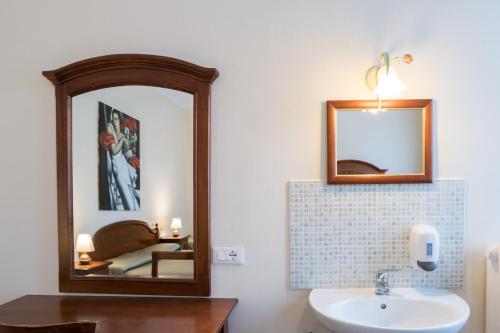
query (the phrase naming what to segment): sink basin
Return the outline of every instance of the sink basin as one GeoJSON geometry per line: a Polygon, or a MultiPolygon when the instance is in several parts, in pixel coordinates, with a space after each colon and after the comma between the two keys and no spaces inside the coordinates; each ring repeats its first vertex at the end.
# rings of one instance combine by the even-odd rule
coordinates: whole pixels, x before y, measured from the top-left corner
{"type": "Polygon", "coordinates": [[[374,288],[368,289],[313,289],[309,296],[309,302],[316,316],[323,325],[337,333],[450,333],[460,332],[468,319],[470,311],[466,302],[458,296],[444,289],[430,289],[394,288],[389,296],[383,296],[375,295],[374,288]]]}

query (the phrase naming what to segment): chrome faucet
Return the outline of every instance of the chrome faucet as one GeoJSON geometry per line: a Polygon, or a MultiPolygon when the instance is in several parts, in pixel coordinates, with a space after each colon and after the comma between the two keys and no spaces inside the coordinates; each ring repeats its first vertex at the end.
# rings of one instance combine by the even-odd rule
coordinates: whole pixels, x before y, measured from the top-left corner
{"type": "Polygon", "coordinates": [[[389,295],[391,290],[390,286],[389,285],[389,273],[392,272],[397,272],[401,270],[399,269],[385,269],[377,271],[376,275],[375,288],[376,286],[375,294],[380,295],[389,295]]]}

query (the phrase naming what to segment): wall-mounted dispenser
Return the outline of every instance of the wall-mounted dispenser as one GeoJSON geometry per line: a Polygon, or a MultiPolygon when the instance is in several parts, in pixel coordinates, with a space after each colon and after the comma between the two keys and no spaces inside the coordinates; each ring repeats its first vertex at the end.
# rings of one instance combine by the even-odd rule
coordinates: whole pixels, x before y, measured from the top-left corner
{"type": "Polygon", "coordinates": [[[416,268],[419,267],[426,271],[433,271],[438,267],[439,251],[439,236],[437,231],[432,225],[421,225],[413,225],[410,232],[409,246],[410,258],[410,263],[412,268],[416,268]]]}

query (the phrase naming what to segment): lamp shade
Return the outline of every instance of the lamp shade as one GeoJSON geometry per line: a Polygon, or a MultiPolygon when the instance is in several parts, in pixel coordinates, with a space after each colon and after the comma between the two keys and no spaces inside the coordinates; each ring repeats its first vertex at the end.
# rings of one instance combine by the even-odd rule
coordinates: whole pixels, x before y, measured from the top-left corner
{"type": "Polygon", "coordinates": [[[171,224],[170,228],[171,227],[173,229],[181,229],[182,227],[182,223],[180,218],[173,218],[171,224]]]}
{"type": "Polygon", "coordinates": [[[93,244],[92,240],[91,235],[87,234],[79,234],[77,238],[77,240],[75,250],[78,252],[84,252],[84,253],[88,252],[92,252],[95,250],[93,244]]]}
{"type": "Polygon", "coordinates": [[[377,85],[374,90],[375,94],[379,96],[382,99],[395,98],[399,97],[402,91],[406,89],[406,85],[400,81],[396,71],[392,66],[382,66],[377,73],[377,85]]]}

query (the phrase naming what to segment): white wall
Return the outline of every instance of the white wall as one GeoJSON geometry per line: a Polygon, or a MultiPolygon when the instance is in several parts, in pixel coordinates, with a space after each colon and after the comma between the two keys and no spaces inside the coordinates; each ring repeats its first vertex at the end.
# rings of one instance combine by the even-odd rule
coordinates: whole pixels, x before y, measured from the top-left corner
{"type": "Polygon", "coordinates": [[[358,110],[338,110],[336,131],[337,139],[337,160],[354,159],[370,163],[382,169],[388,169],[386,174],[417,174],[423,172],[423,153],[422,134],[423,114],[422,109],[396,109],[378,113],[362,112],[358,110]]]}
{"type": "Polygon", "coordinates": [[[175,217],[181,218],[183,222],[182,233],[192,234],[193,204],[193,156],[192,152],[193,142],[193,96],[179,91],[172,91],[167,94],[163,93],[166,89],[154,87],[134,86],[124,86],[97,90],[76,96],[72,99],[73,107],[72,119],[73,125],[73,182],[74,228],[75,236],[80,233],[94,234],[98,229],[113,222],[131,219],[143,220],[151,224],[158,223],[160,228],[171,233],[169,222],[175,217]],[[140,211],[100,211],[98,207],[98,145],[97,134],[98,102],[102,102],[140,121],[140,195],[140,211]],[[172,101],[170,94],[185,95],[192,108],[188,109],[172,101]]]}
{"type": "Polygon", "coordinates": [[[435,98],[435,172],[439,177],[465,177],[469,183],[465,285],[461,292],[471,305],[472,315],[466,333],[483,332],[484,272],[483,248],[486,243],[500,238],[498,202],[500,182],[496,176],[500,160],[497,145],[500,140],[498,79],[500,72],[499,2],[494,0],[473,1],[441,0],[402,1],[328,0],[184,1],[91,0],[78,2],[59,0],[41,1],[3,0],[0,15],[0,40],[2,44],[0,67],[0,111],[2,152],[1,170],[3,190],[0,198],[2,214],[0,300],[6,301],[24,294],[57,292],[56,162],[54,88],[39,72],[101,54],[140,52],[167,55],[218,68],[221,74],[213,86],[212,107],[212,244],[243,244],[246,248],[246,264],[242,266],[214,266],[212,277],[212,295],[219,297],[238,297],[240,301],[230,319],[231,330],[241,333],[259,332],[300,333],[318,325],[307,305],[307,291],[288,291],[288,260],[286,184],[289,179],[326,178],[325,101],[329,99],[354,99],[373,98],[364,84],[365,71],[377,61],[380,51],[395,53],[411,52],[416,58],[414,65],[398,67],[398,74],[408,87],[402,98],[435,98]]]}

